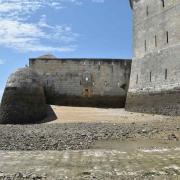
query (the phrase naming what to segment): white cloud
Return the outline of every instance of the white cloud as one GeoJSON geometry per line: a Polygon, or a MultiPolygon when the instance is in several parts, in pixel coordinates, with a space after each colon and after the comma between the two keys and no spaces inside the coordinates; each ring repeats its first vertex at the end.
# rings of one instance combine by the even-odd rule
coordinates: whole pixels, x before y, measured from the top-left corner
{"type": "MultiPolygon", "coordinates": [[[[0,45],[6,47],[15,49],[21,51],[59,51],[63,52],[68,51],[74,51],[77,45],[75,44],[78,34],[73,32],[72,28],[67,25],[60,25],[56,24],[54,25],[48,24],[46,14],[42,15],[37,22],[30,22],[29,19],[36,11],[42,8],[47,7],[57,9],[61,9],[69,3],[73,3],[77,5],[81,5],[84,0],[0,0],[0,38],[0,45]]],[[[99,3],[105,0],[90,0],[93,2],[99,3]]]]}
{"type": "Polygon", "coordinates": [[[49,25],[44,21],[44,22],[40,21],[40,22],[36,24],[30,23],[25,23],[13,20],[5,19],[1,19],[0,22],[0,37],[4,37],[0,40],[0,45],[11,48],[21,51],[59,51],[64,52],[71,51],[75,50],[76,46],[71,44],[71,43],[75,41],[75,40],[78,35],[72,32],[71,27],[65,25],[61,26],[57,25],[53,26],[49,25]],[[60,44],[64,44],[66,45],[56,46],[52,46],[46,45],[41,42],[48,40],[55,43],[60,42],[60,44]]]}
{"type": "MultiPolygon", "coordinates": [[[[22,17],[25,14],[34,12],[41,8],[48,7],[58,9],[60,9],[64,7],[69,3],[73,3],[77,5],[81,5],[84,1],[85,0],[7,0],[0,0],[0,13],[8,13],[10,14],[6,14],[11,17],[15,16],[19,16],[21,14],[22,17]]],[[[104,0],[90,0],[93,2],[98,2],[96,3],[103,2],[104,2],[104,0]]]]}
{"type": "Polygon", "coordinates": [[[55,8],[62,8],[64,3],[77,3],[77,0],[7,0],[0,0],[0,38],[1,36],[0,43],[1,46],[15,49],[19,51],[59,51],[63,52],[70,51],[74,51],[77,45],[74,45],[75,41],[78,36],[77,34],[73,32],[71,27],[67,25],[51,25],[47,23],[47,19],[46,15],[42,15],[38,21],[34,22],[30,22],[29,19],[38,9],[46,7],[55,8]]]}
{"type": "Polygon", "coordinates": [[[14,4],[14,5],[11,3],[3,2],[5,3],[1,2],[0,7],[0,11],[1,13],[5,13],[10,12],[16,10],[17,11],[21,10],[21,6],[18,4],[14,4]]]}

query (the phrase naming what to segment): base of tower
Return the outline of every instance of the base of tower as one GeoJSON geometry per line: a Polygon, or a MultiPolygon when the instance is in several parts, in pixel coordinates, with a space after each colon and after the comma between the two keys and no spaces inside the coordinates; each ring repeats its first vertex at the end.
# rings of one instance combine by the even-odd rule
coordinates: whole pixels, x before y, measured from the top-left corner
{"type": "Polygon", "coordinates": [[[138,112],[155,114],[159,114],[175,116],[177,115],[178,117],[180,114],[180,90],[173,90],[169,91],[154,92],[138,93],[128,93],[127,98],[126,105],[126,109],[127,111],[138,112]]]}

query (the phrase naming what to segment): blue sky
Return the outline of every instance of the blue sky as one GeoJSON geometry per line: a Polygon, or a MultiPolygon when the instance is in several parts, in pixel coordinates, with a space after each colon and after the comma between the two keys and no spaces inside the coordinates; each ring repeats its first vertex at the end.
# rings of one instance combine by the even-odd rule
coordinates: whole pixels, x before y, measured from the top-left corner
{"type": "Polygon", "coordinates": [[[0,0],[0,80],[0,98],[1,96],[8,76],[18,68],[23,67],[27,64],[30,57],[37,57],[46,54],[53,54],[58,57],[70,57],[81,58],[85,57],[98,58],[132,58],[132,14],[128,0],[0,0]]]}

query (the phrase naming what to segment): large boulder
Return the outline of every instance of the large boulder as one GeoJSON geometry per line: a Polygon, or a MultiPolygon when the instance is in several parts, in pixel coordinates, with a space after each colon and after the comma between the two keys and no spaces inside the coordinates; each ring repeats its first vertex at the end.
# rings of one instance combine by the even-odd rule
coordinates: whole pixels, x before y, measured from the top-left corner
{"type": "Polygon", "coordinates": [[[47,110],[46,107],[46,103],[43,86],[41,79],[36,72],[29,68],[21,68],[23,69],[19,69],[9,77],[9,78],[6,85],[2,99],[0,110],[0,124],[24,124],[35,123],[45,118],[47,110]]]}

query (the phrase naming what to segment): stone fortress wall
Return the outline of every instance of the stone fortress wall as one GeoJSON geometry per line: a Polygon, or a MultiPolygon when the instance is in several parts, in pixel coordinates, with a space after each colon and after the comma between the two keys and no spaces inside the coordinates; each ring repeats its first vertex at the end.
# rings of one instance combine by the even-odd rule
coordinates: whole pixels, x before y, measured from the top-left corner
{"type": "Polygon", "coordinates": [[[42,77],[45,89],[46,98],[49,104],[63,105],[86,106],[115,107],[124,107],[128,88],[131,68],[131,60],[111,59],[61,59],[51,56],[43,56],[38,58],[30,59],[30,67],[38,73],[42,77]]]}
{"type": "Polygon", "coordinates": [[[29,68],[20,68],[9,76],[3,95],[0,107],[0,124],[29,124],[38,122],[44,119],[47,115],[47,109],[46,100],[44,92],[43,81],[42,83],[41,79],[38,74],[31,69],[29,68]]]}
{"type": "Polygon", "coordinates": [[[131,0],[131,4],[133,9],[134,19],[134,56],[132,66],[132,70],[127,101],[126,108],[132,111],[146,112],[164,114],[180,115],[180,0],[131,0]]]}

